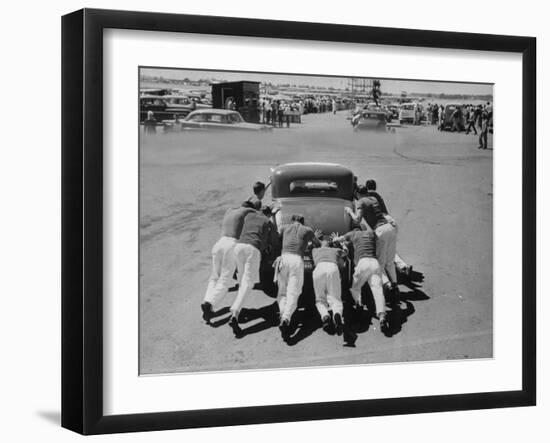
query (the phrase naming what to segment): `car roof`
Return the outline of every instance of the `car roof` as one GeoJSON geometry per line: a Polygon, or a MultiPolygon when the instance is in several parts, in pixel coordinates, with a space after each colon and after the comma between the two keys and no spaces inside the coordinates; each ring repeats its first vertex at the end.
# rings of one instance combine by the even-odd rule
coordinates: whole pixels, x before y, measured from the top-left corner
{"type": "Polygon", "coordinates": [[[193,114],[193,115],[197,114],[210,113],[220,114],[227,115],[238,113],[237,111],[233,110],[222,109],[214,108],[203,108],[205,109],[200,109],[196,110],[189,114],[189,115],[193,114]]]}
{"type": "Polygon", "coordinates": [[[309,179],[322,178],[345,179],[353,175],[352,171],[348,168],[342,165],[333,163],[307,162],[302,162],[300,163],[288,163],[279,165],[272,169],[272,177],[276,180],[309,179]]]}
{"type": "Polygon", "coordinates": [[[289,187],[291,182],[297,180],[331,179],[341,184],[343,188],[340,188],[339,193],[344,198],[352,199],[353,185],[353,172],[348,168],[342,165],[333,163],[304,162],[302,163],[288,163],[279,165],[272,169],[272,173],[271,177],[272,183],[272,196],[275,198],[289,194],[289,187]]]}
{"type": "Polygon", "coordinates": [[[161,97],[166,98],[190,98],[186,95],[170,94],[168,95],[164,95],[161,97]]]}

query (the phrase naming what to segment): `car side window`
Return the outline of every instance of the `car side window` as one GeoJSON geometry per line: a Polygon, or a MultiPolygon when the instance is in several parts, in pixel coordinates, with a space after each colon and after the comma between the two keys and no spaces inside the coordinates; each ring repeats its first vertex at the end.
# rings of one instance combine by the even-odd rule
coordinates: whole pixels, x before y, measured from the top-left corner
{"type": "Polygon", "coordinates": [[[229,123],[239,123],[243,120],[242,119],[240,115],[235,113],[236,114],[230,114],[227,116],[228,122],[229,123]]]}
{"type": "Polygon", "coordinates": [[[216,114],[213,114],[209,115],[208,121],[215,123],[224,123],[224,120],[222,115],[216,114]]]}

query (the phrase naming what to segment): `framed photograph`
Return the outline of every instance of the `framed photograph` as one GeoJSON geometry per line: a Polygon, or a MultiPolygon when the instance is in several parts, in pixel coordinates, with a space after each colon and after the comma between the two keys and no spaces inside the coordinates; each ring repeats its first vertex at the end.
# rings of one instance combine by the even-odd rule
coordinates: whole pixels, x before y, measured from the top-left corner
{"type": "Polygon", "coordinates": [[[536,125],[535,38],[235,18],[84,9],[62,17],[62,426],[83,434],[93,434],[524,406],[536,404],[536,178],[535,141],[536,125]]]}

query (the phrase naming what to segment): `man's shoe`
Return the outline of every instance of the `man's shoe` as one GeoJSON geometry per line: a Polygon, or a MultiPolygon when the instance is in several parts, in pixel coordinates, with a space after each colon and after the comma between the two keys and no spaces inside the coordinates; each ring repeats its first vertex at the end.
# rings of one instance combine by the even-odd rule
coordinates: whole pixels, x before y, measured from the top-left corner
{"type": "Polygon", "coordinates": [[[344,342],[344,346],[349,347],[355,347],[355,345],[357,338],[357,334],[352,330],[351,330],[349,326],[345,326],[343,334],[344,342]]]}
{"type": "Polygon", "coordinates": [[[379,319],[380,327],[381,332],[385,334],[389,332],[390,330],[389,318],[386,312],[382,312],[378,314],[379,319]]]}
{"type": "Polygon", "coordinates": [[[325,315],[322,319],[322,328],[325,332],[330,333],[332,328],[330,315],[325,315]]]}
{"type": "Polygon", "coordinates": [[[391,296],[391,300],[389,300],[393,303],[398,302],[400,298],[400,292],[399,288],[397,284],[393,284],[391,288],[391,293],[390,291],[391,296]]]}
{"type": "Polygon", "coordinates": [[[343,324],[342,317],[340,313],[336,313],[334,316],[335,331],[338,336],[341,336],[343,332],[343,324]]]}
{"type": "Polygon", "coordinates": [[[229,320],[229,325],[232,329],[235,336],[238,338],[241,336],[242,332],[238,322],[237,316],[233,315],[232,314],[230,321],[229,320]]]}
{"type": "Polygon", "coordinates": [[[281,336],[282,338],[285,342],[289,340],[290,336],[290,324],[289,320],[285,319],[281,321],[279,328],[281,332],[281,336]]]}
{"type": "Polygon", "coordinates": [[[209,323],[210,320],[213,316],[213,312],[211,303],[207,302],[205,302],[201,304],[201,309],[203,314],[202,316],[203,320],[209,323]]]}

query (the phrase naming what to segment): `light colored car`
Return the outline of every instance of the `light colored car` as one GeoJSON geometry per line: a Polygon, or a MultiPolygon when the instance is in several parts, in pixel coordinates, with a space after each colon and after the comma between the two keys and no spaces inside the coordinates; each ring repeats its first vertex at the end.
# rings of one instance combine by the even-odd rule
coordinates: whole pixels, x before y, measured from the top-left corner
{"type": "Polygon", "coordinates": [[[406,122],[414,123],[417,117],[416,115],[418,111],[418,107],[416,103],[404,103],[400,105],[399,112],[399,124],[406,122]]]}
{"type": "Polygon", "coordinates": [[[185,119],[181,121],[181,126],[182,130],[200,129],[201,130],[240,130],[263,131],[268,131],[273,130],[271,126],[246,122],[238,111],[230,110],[209,108],[211,109],[202,109],[191,112],[185,119]]]}

